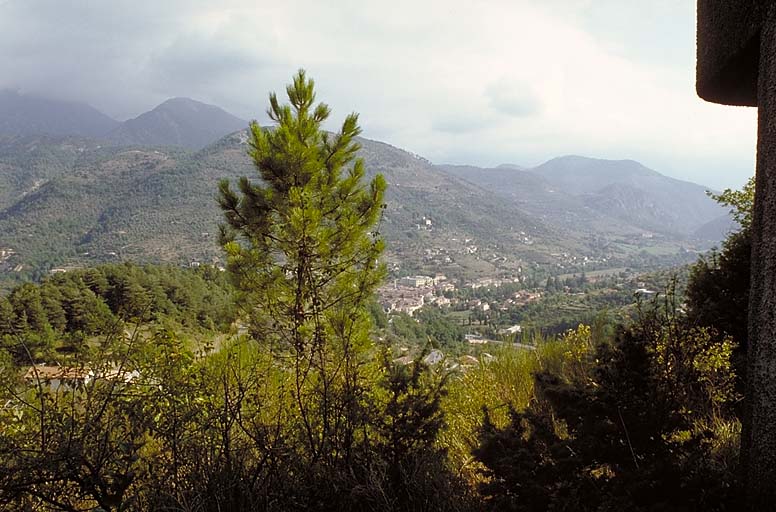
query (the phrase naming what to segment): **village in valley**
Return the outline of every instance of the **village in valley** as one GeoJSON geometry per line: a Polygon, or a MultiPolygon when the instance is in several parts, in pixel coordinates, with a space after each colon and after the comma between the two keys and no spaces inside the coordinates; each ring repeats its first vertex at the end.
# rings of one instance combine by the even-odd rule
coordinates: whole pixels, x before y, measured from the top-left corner
{"type": "MultiPolygon", "coordinates": [[[[559,262],[551,273],[533,267],[527,273],[521,264],[498,276],[469,277],[460,275],[453,276],[440,272],[399,276],[400,269],[397,265],[390,269],[393,275],[377,291],[379,306],[391,325],[396,318],[403,317],[422,325],[437,318],[456,326],[461,337],[460,344],[447,346],[445,351],[439,349],[434,339],[429,339],[435,349],[427,357],[430,363],[449,352],[456,355],[447,362],[466,369],[459,359],[465,355],[489,356],[487,345],[507,344],[531,350],[538,337],[558,335],[583,323],[589,323],[599,314],[618,316],[638,300],[651,300],[671,279],[670,273],[658,271],[650,273],[625,267],[617,267],[585,271],[586,260],[582,258],[582,270],[564,268],[559,262]]],[[[445,251],[431,249],[430,255],[446,258],[445,251]]],[[[411,360],[409,354],[402,354],[403,359],[411,360]]],[[[499,263],[509,262],[504,257],[499,263]]]]}
{"type": "Polygon", "coordinates": [[[386,260],[389,277],[377,291],[379,307],[391,324],[396,317],[405,315],[421,325],[433,318],[458,326],[461,344],[452,351],[481,354],[488,344],[508,343],[530,348],[538,338],[559,335],[584,323],[591,323],[597,315],[619,316],[637,300],[650,300],[669,283],[672,272],[659,270],[697,258],[695,250],[672,247],[661,254],[655,247],[666,242],[665,236],[652,233],[635,233],[631,236],[601,237],[587,247],[576,250],[552,250],[524,231],[514,232],[518,245],[501,243],[496,237],[480,240],[455,234],[440,236],[437,225],[430,215],[421,215],[405,226],[405,237],[399,237],[390,245],[386,260]]]}

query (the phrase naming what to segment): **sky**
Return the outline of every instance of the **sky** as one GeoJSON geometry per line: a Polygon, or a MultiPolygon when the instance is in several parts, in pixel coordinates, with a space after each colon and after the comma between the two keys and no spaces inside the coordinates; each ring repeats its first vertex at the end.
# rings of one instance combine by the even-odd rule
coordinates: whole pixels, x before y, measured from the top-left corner
{"type": "Polygon", "coordinates": [[[295,71],[302,67],[315,79],[318,98],[333,108],[330,130],[350,112],[359,112],[364,136],[390,143],[436,162],[493,166],[506,162],[531,167],[557,156],[571,154],[614,159],[634,159],[662,173],[715,188],[740,187],[753,174],[756,139],[756,109],[715,105],[700,100],[695,93],[695,0],[329,0],[130,0],[0,0],[0,86],[24,93],[89,103],[118,120],[134,117],[169,98],[183,96],[217,105],[240,117],[265,123],[268,92],[281,93],[295,71]]]}

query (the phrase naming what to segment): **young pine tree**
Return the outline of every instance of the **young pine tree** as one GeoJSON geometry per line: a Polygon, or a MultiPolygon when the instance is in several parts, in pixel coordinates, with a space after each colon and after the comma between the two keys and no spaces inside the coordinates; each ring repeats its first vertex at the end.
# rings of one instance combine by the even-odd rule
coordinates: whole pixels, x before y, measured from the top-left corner
{"type": "Polygon", "coordinates": [[[228,256],[228,265],[250,320],[254,338],[267,345],[277,356],[278,365],[287,370],[292,435],[302,461],[309,467],[348,464],[364,423],[364,360],[369,341],[370,320],[367,307],[369,299],[386,273],[378,259],[384,247],[375,227],[380,217],[386,183],[381,175],[365,183],[363,160],[355,158],[359,145],[355,139],[360,132],[356,114],[348,115],[339,131],[331,135],[321,128],[331,111],[324,103],[315,104],[314,83],[300,70],[286,90],[290,104],[281,104],[275,94],[271,94],[268,115],[277,126],[266,130],[254,122],[250,125],[249,147],[260,180],[240,178],[234,191],[227,180],[220,183],[219,202],[227,221],[221,230],[221,242],[228,256]]]}

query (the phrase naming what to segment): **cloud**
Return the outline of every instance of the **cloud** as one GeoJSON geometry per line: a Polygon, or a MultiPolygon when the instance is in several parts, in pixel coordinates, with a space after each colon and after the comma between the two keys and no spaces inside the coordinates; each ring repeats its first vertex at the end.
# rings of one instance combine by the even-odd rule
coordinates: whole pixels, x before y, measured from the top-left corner
{"type": "Polygon", "coordinates": [[[488,86],[485,93],[491,107],[496,111],[503,114],[514,117],[527,117],[540,112],[542,107],[541,101],[528,84],[502,79],[493,83],[488,86]]]}
{"type": "Polygon", "coordinates": [[[489,124],[489,120],[487,116],[483,115],[465,115],[459,114],[453,111],[442,115],[432,120],[431,127],[434,131],[450,134],[463,134],[482,131],[481,130],[489,124]]]}
{"type": "MultiPolygon", "coordinates": [[[[656,0],[648,5],[610,0],[548,0],[548,4],[525,0],[496,0],[477,4],[463,0],[396,0],[390,4],[345,0],[334,3],[305,0],[226,0],[216,3],[203,0],[127,0],[68,2],[57,0],[10,0],[0,5],[0,86],[90,103],[119,119],[135,116],[172,96],[188,96],[219,105],[242,117],[263,121],[268,91],[281,92],[295,70],[303,66],[316,80],[319,96],[334,108],[332,127],[350,111],[359,111],[366,136],[378,138],[440,162],[467,157],[470,163],[489,165],[502,161],[531,162],[569,152],[604,157],[645,156],[687,175],[705,167],[708,160],[752,162],[755,136],[755,112],[701,103],[694,91],[692,0],[656,0]],[[658,33],[661,44],[648,43],[658,33]]],[[[709,183],[741,181],[714,170],[709,173],[709,183]]]]}
{"type": "Polygon", "coordinates": [[[118,0],[110,2],[61,2],[54,0],[13,0],[0,7],[0,66],[3,70],[0,85],[51,96],[90,102],[100,107],[121,111],[124,104],[133,109],[149,97],[145,87],[145,71],[148,57],[154,48],[165,43],[170,33],[178,30],[185,21],[174,2],[164,2],[160,6],[118,0]]]}

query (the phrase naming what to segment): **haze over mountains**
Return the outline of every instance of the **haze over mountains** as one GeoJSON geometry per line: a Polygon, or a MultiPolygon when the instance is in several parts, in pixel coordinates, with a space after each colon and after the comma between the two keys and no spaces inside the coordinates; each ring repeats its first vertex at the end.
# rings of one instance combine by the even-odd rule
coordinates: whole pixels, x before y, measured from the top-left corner
{"type": "Polygon", "coordinates": [[[199,149],[230,133],[243,129],[248,125],[247,121],[240,119],[213,105],[209,105],[186,98],[173,98],[164,102],[152,110],[132,119],[126,121],[106,135],[107,139],[121,145],[175,146],[193,149],[199,149]]]}
{"type": "Polygon", "coordinates": [[[0,91],[0,134],[21,135],[43,134],[50,135],[76,135],[99,139],[122,145],[177,146],[192,149],[199,149],[228,134],[247,127],[248,122],[238,118],[218,107],[186,98],[171,98],[149,111],[123,122],[116,121],[87,104],[62,101],[23,95],[13,91],[0,91]]]}
{"type": "MultiPolygon", "coordinates": [[[[247,123],[217,107],[182,98],[172,99],[133,119],[120,124],[87,105],[32,98],[4,92],[0,97],[0,249],[13,249],[14,258],[0,264],[0,271],[45,271],[54,266],[120,258],[173,261],[208,261],[221,255],[214,238],[221,215],[214,200],[219,179],[256,175],[246,152],[247,123]]],[[[704,187],[666,177],[633,161],[611,161],[572,156],[556,158],[531,170],[508,164],[495,169],[431,164],[422,158],[384,143],[362,139],[361,155],[370,174],[383,173],[389,184],[386,212],[380,228],[388,240],[389,258],[413,269],[432,262],[487,271],[502,270],[528,261],[559,265],[582,261],[600,264],[627,263],[636,255],[673,254],[685,247],[703,248],[722,238],[731,225],[725,210],[706,196],[704,187]]]]}
{"type": "Polygon", "coordinates": [[[713,240],[722,239],[730,225],[726,211],[707,196],[705,187],[665,176],[632,160],[606,160],[574,156],[564,156],[550,160],[530,170],[509,165],[491,169],[485,169],[469,166],[438,166],[443,170],[478,185],[514,202],[523,209],[547,221],[576,229],[604,228],[637,229],[681,236],[697,237],[699,229],[706,229],[701,235],[713,240]],[[719,224],[720,229],[714,232],[711,226],[719,224]]]}
{"type": "Polygon", "coordinates": [[[92,107],[83,103],[69,102],[22,95],[14,91],[0,90],[0,133],[23,135],[38,134],[61,135],[76,135],[90,137],[101,137],[117,127],[120,123],[92,107]]]}

